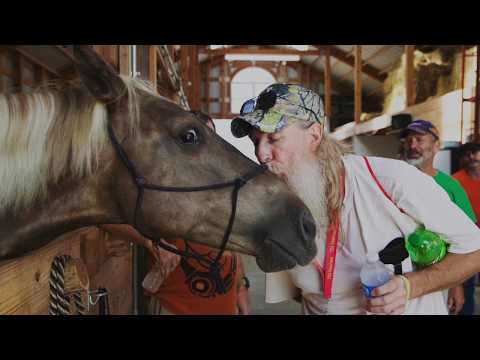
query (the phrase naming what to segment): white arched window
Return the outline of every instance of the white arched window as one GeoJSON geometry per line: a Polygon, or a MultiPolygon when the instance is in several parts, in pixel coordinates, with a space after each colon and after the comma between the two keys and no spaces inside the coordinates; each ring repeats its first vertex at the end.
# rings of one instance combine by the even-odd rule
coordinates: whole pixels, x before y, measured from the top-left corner
{"type": "Polygon", "coordinates": [[[276,80],[272,74],[263,68],[251,66],[240,71],[233,77],[231,84],[231,111],[234,115],[239,113],[242,105],[246,100],[256,97],[268,86],[276,82],[276,80]]]}

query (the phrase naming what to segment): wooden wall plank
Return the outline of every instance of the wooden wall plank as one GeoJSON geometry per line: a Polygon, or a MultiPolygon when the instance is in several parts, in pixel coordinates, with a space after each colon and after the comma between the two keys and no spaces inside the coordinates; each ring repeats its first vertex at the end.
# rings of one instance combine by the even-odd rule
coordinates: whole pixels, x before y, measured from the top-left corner
{"type": "MultiPolygon", "coordinates": [[[[56,255],[69,255],[75,258],[81,258],[86,265],[90,279],[90,289],[94,290],[104,286],[109,292],[110,314],[132,314],[132,255],[131,250],[117,257],[108,253],[104,233],[96,228],[85,228],[74,232],[66,234],[38,250],[18,259],[0,262],[0,314],[16,314],[47,315],[49,308],[49,281],[51,264],[56,255]]],[[[88,314],[97,314],[98,308],[93,306],[88,314]]]]}

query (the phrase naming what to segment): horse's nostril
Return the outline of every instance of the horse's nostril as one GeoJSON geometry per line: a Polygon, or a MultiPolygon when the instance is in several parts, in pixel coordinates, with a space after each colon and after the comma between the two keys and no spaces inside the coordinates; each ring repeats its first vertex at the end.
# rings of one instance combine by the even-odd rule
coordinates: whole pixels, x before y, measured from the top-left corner
{"type": "Polygon", "coordinates": [[[316,232],[316,227],[315,222],[312,216],[309,211],[304,211],[300,216],[300,231],[304,240],[309,241],[315,238],[316,232]]]}

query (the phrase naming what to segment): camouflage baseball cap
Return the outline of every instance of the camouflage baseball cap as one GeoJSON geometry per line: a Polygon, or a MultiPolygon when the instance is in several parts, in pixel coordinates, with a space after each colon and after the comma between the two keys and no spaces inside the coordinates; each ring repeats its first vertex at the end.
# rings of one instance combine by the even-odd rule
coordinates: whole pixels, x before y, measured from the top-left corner
{"type": "Polygon", "coordinates": [[[319,95],[312,91],[301,86],[281,83],[277,83],[268,87],[256,98],[249,100],[243,104],[240,116],[232,120],[231,127],[232,134],[236,137],[240,138],[248,135],[248,131],[252,126],[265,133],[274,133],[279,131],[288,125],[300,121],[315,121],[321,124],[325,122],[326,117],[324,111],[323,103],[319,95]]]}

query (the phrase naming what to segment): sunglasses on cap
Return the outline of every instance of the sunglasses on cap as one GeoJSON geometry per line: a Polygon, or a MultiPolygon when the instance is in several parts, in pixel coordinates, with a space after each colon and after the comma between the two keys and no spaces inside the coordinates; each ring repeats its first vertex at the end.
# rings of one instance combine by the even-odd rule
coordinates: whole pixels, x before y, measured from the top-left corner
{"type": "Polygon", "coordinates": [[[317,122],[322,123],[315,112],[308,108],[301,105],[296,104],[285,98],[277,94],[272,91],[268,91],[255,98],[246,101],[242,106],[240,111],[240,115],[244,115],[254,112],[252,111],[260,110],[266,113],[276,105],[277,99],[281,99],[293,105],[304,109],[310,112],[314,115],[317,122]]]}

